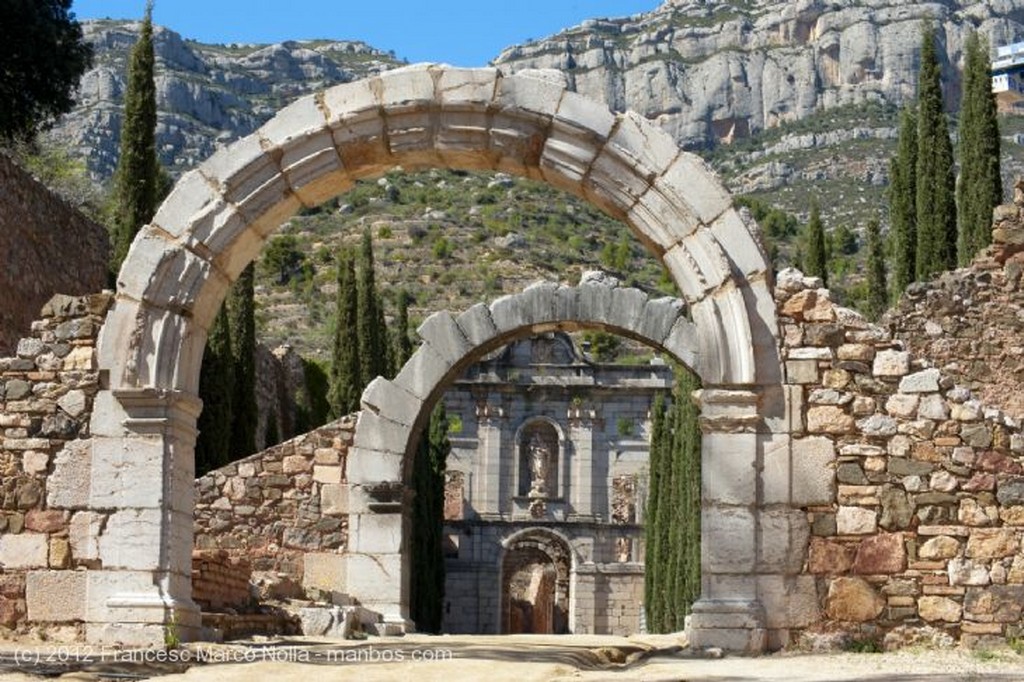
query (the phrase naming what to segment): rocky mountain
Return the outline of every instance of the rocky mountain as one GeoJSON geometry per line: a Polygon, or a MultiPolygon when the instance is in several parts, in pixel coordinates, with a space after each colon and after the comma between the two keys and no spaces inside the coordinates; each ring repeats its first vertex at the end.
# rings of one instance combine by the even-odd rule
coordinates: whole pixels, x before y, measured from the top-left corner
{"type": "MultiPolygon", "coordinates": [[[[207,45],[187,40],[172,30],[158,26],[153,28],[158,106],[158,151],[162,161],[175,175],[198,164],[221,145],[248,134],[297,97],[334,84],[356,80],[397,65],[398,60],[359,41],[293,41],[269,45],[207,45]]],[[[76,108],[61,121],[52,134],[85,158],[90,171],[98,178],[108,178],[116,167],[128,54],[138,34],[138,23],[102,20],[82,22],[85,36],[95,49],[95,65],[82,78],[76,108]]]]}
{"type": "MultiPolygon", "coordinates": [[[[896,134],[897,110],[915,96],[921,25],[926,18],[934,21],[943,49],[940,54],[947,107],[954,115],[959,103],[964,40],[970,31],[979,31],[995,46],[1024,39],[1024,0],[905,2],[901,0],[724,0],[668,0],[652,12],[622,19],[595,19],[545,39],[505,49],[494,62],[505,69],[552,68],[563,70],[578,91],[617,109],[631,108],[657,121],[683,145],[708,157],[735,193],[753,195],[797,213],[806,213],[810,196],[817,196],[830,222],[860,224],[879,207],[896,134]]],[[[1024,154],[1015,135],[1006,136],[1006,184],[1024,168],[1024,154]]]]}

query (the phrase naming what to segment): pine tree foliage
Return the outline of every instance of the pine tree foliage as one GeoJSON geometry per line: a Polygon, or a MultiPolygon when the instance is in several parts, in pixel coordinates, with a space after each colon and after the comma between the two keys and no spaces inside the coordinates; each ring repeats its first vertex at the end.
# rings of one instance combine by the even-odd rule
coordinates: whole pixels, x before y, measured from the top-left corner
{"type": "Polygon", "coordinates": [[[817,201],[813,199],[810,209],[810,216],[805,235],[806,253],[803,263],[805,274],[812,276],[820,277],[826,287],[828,283],[828,256],[824,229],[820,215],[820,209],[817,201]]]}
{"type": "Polygon", "coordinates": [[[358,275],[357,300],[358,306],[357,322],[359,349],[358,353],[359,365],[359,392],[375,378],[388,372],[385,366],[386,355],[385,351],[386,335],[382,326],[382,316],[379,312],[380,302],[375,282],[374,261],[371,232],[368,228],[363,233],[360,252],[358,275]]]}
{"type": "Polygon", "coordinates": [[[139,39],[131,51],[126,89],[124,99],[124,112],[120,140],[120,153],[114,177],[113,206],[113,223],[111,273],[115,278],[139,229],[151,220],[156,211],[160,181],[159,163],[156,152],[155,132],[157,121],[156,90],[154,77],[155,63],[152,34],[152,2],[148,2],[139,39]]]}
{"type": "Polygon", "coordinates": [[[869,319],[877,320],[885,310],[888,302],[887,285],[884,245],[880,232],[879,222],[873,219],[868,222],[866,229],[867,245],[867,283],[868,293],[865,312],[869,319]]]}
{"type": "Polygon", "coordinates": [[[918,83],[916,185],[916,280],[925,280],[938,273],[956,266],[956,216],[952,145],[949,137],[947,117],[944,113],[940,66],[937,55],[935,31],[929,22],[922,29],[921,63],[918,83]]]}
{"type": "Polygon", "coordinates": [[[657,398],[652,409],[652,431],[649,462],[650,476],[645,518],[645,609],[648,631],[653,632],[669,632],[683,629],[685,618],[700,595],[701,441],[698,411],[691,394],[699,387],[696,377],[687,369],[680,367],[676,371],[676,386],[671,409],[666,411],[661,398],[657,398]]]}
{"type": "Polygon", "coordinates": [[[222,307],[215,319],[209,335],[201,366],[199,392],[204,404],[197,423],[199,432],[195,448],[196,475],[200,476],[229,462],[230,443],[232,434],[232,404],[234,393],[234,360],[231,347],[230,328],[226,307],[222,307]]]}
{"type": "Polygon", "coordinates": [[[72,0],[3,0],[0,4],[0,95],[0,141],[28,140],[74,106],[74,95],[82,75],[92,63],[93,49],[84,39],[81,26],[71,11],[72,0]]]}
{"type": "Polygon", "coordinates": [[[914,108],[905,108],[901,111],[897,153],[890,163],[889,211],[893,250],[893,295],[897,298],[916,277],[916,253],[917,245],[916,222],[916,170],[917,148],[917,116],[914,108]]]}
{"type": "Polygon", "coordinates": [[[330,404],[330,417],[335,419],[358,410],[361,393],[358,326],[358,300],[354,254],[349,250],[344,248],[338,256],[338,271],[337,278],[338,290],[336,302],[336,322],[330,374],[330,386],[328,394],[328,400],[330,404]]]}
{"type": "Polygon", "coordinates": [[[410,614],[419,632],[438,633],[441,628],[445,578],[443,546],[443,519],[446,461],[451,448],[448,436],[449,422],[441,400],[431,414],[428,430],[421,439],[413,466],[413,484],[414,496],[412,504],[411,553],[410,614]]]}
{"type": "Polygon", "coordinates": [[[973,31],[966,41],[959,134],[959,154],[960,174],[957,186],[957,219],[958,229],[957,258],[961,266],[968,265],[974,256],[991,242],[992,211],[1002,201],[1002,183],[1000,173],[1000,141],[995,96],[992,90],[988,42],[973,31]]]}
{"type": "Polygon", "coordinates": [[[256,400],[256,342],[254,288],[254,264],[250,263],[243,271],[231,290],[228,302],[230,337],[233,360],[234,392],[232,404],[230,459],[235,460],[255,453],[258,412],[256,400]]]}

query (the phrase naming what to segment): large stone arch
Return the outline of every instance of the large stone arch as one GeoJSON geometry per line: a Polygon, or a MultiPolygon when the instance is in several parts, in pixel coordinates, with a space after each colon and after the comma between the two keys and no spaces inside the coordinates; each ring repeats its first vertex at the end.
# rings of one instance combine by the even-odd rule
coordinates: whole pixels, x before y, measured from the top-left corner
{"type": "MultiPolygon", "coordinates": [[[[772,422],[763,406],[783,404],[765,396],[781,388],[777,327],[766,259],[751,228],[732,207],[730,197],[697,156],[682,152],[668,135],[635,113],[617,114],[566,89],[562,82],[530,74],[505,75],[495,68],[469,70],[423,64],[333,88],[295,102],[252,135],[219,152],[180,180],[153,220],[138,234],[119,275],[115,305],[108,315],[99,340],[98,360],[106,387],[98,396],[92,422],[91,507],[113,511],[101,537],[102,569],[89,572],[87,618],[89,637],[96,641],[162,642],[164,624],[175,621],[184,633],[197,624],[189,583],[195,420],[202,406],[196,395],[201,358],[209,326],[230,285],[283,221],[303,206],[314,206],[349,189],[356,179],[376,176],[398,166],[498,170],[537,179],[579,195],[626,223],[673,275],[693,316],[693,365],[706,387],[705,414],[709,423],[741,420],[745,436],[772,422]]],[[[757,438],[730,444],[739,450],[729,467],[742,471],[741,483],[729,482],[722,494],[705,489],[706,504],[728,508],[730,529],[756,546],[756,482],[747,473],[759,465],[757,438]]],[[[717,612],[757,615],[756,589],[734,580],[727,589],[708,585],[707,596],[718,600],[717,612]]]]}

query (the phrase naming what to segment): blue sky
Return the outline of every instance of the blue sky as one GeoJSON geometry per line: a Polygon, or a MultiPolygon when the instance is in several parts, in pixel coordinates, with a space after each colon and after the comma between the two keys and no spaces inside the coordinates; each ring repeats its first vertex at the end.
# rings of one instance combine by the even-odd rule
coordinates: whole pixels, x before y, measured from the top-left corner
{"type": "MultiPolygon", "coordinates": [[[[445,62],[460,66],[483,66],[509,45],[547,36],[591,18],[625,16],[653,10],[662,0],[248,0],[156,0],[153,21],[177,31],[186,38],[219,43],[242,42],[263,43],[294,39],[328,38],[361,40],[412,62],[428,61],[445,62]]],[[[144,12],[145,0],[75,0],[71,9],[80,20],[95,18],[139,18],[144,12]]]]}

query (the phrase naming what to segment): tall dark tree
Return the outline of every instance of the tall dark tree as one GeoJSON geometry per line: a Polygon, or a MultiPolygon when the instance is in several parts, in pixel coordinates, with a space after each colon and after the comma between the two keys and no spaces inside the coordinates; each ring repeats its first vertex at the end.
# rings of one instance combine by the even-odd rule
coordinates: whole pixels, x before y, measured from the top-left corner
{"type": "Polygon", "coordinates": [[[231,344],[233,359],[234,390],[232,406],[232,430],[230,454],[232,460],[244,457],[255,452],[258,415],[255,380],[256,370],[255,360],[256,346],[254,290],[254,264],[250,263],[241,274],[231,291],[228,302],[231,344]]]}
{"type": "Polygon", "coordinates": [[[402,289],[398,292],[396,316],[394,323],[394,372],[400,371],[413,354],[412,340],[409,335],[408,307],[411,298],[407,290],[402,289]]]}
{"type": "Polygon", "coordinates": [[[893,245],[893,296],[897,298],[916,277],[916,256],[917,244],[916,221],[916,170],[917,148],[917,117],[914,108],[907,107],[901,111],[897,154],[890,162],[890,185],[888,194],[890,222],[893,245]]]}
{"type": "Polygon", "coordinates": [[[953,155],[946,114],[944,113],[940,66],[937,54],[935,30],[927,21],[922,28],[921,62],[918,83],[916,185],[916,280],[925,280],[937,273],[956,266],[956,228],[955,183],[953,169],[953,155]]]}
{"type": "Polygon", "coordinates": [[[966,42],[959,133],[959,153],[960,173],[957,189],[958,234],[957,257],[960,265],[968,265],[975,254],[991,242],[992,211],[1002,201],[1002,183],[1000,173],[1000,141],[995,96],[992,89],[988,42],[972,31],[966,42]]]}
{"type": "Polygon", "coordinates": [[[142,226],[150,221],[155,213],[159,194],[160,176],[159,164],[156,152],[155,131],[157,121],[156,90],[154,78],[155,60],[152,36],[152,0],[147,5],[138,40],[131,51],[125,95],[118,164],[114,175],[112,248],[111,273],[115,278],[136,234],[142,226]]]}
{"type": "Polygon", "coordinates": [[[336,302],[336,320],[328,396],[331,418],[338,418],[356,411],[359,407],[359,400],[363,387],[360,380],[359,341],[357,326],[358,314],[357,287],[354,257],[350,249],[346,248],[339,253],[337,278],[338,290],[336,302]]]}
{"type": "Polygon", "coordinates": [[[870,320],[877,320],[886,308],[888,303],[887,284],[884,245],[881,236],[878,220],[872,219],[867,224],[866,230],[867,244],[867,299],[865,312],[870,320]]]}
{"type": "Polygon", "coordinates": [[[199,432],[195,448],[196,475],[200,476],[229,462],[230,444],[232,432],[232,404],[234,392],[234,361],[231,348],[230,327],[226,308],[222,307],[215,319],[208,338],[201,366],[199,392],[203,405],[197,424],[199,432]]]}
{"type": "Polygon", "coordinates": [[[443,545],[443,517],[446,461],[451,448],[448,436],[449,423],[443,404],[440,400],[431,414],[428,431],[422,436],[413,466],[413,482],[411,564],[414,568],[410,586],[410,614],[419,632],[440,633],[445,580],[443,545]]]}
{"type": "Polygon", "coordinates": [[[699,424],[699,411],[692,397],[699,384],[695,375],[685,367],[676,367],[676,394],[674,400],[672,426],[672,475],[673,481],[671,575],[670,612],[666,619],[667,630],[678,631],[684,629],[684,620],[700,595],[701,463],[701,438],[699,424]]]}
{"type": "Polygon", "coordinates": [[[662,522],[665,515],[666,502],[662,496],[667,488],[662,479],[666,475],[665,464],[668,428],[664,396],[657,394],[651,412],[651,438],[648,464],[649,468],[648,491],[644,513],[645,561],[645,575],[644,604],[647,629],[651,632],[665,632],[664,621],[667,603],[665,597],[665,576],[669,568],[664,560],[667,541],[665,536],[667,531],[662,522]]]}
{"type": "Polygon", "coordinates": [[[385,350],[386,336],[381,325],[382,318],[379,313],[380,303],[375,281],[375,269],[371,234],[368,228],[363,233],[360,251],[357,294],[358,308],[357,320],[359,349],[359,391],[378,376],[386,373],[385,360],[385,350]]]}
{"type": "Polygon", "coordinates": [[[75,102],[73,96],[82,75],[92,64],[92,48],[84,39],[81,27],[71,10],[72,0],[3,0],[0,4],[0,92],[0,142],[31,139],[37,131],[48,126],[58,117],[72,108],[75,102]]]}
{"type": "Polygon", "coordinates": [[[806,250],[803,261],[805,274],[822,278],[823,285],[828,286],[828,257],[824,229],[820,215],[820,209],[817,201],[813,200],[811,204],[809,221],[806,229],[805,238],[806,250]]]}

